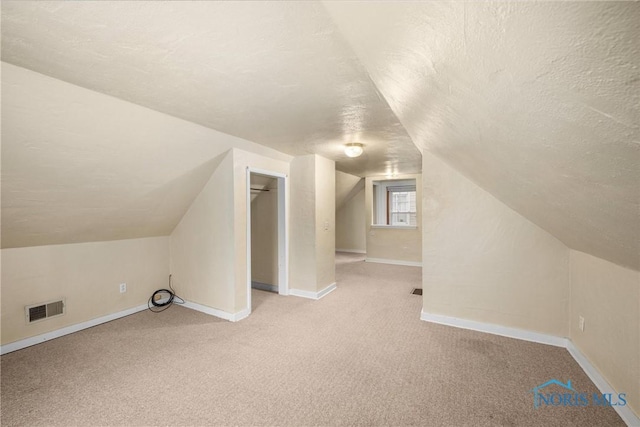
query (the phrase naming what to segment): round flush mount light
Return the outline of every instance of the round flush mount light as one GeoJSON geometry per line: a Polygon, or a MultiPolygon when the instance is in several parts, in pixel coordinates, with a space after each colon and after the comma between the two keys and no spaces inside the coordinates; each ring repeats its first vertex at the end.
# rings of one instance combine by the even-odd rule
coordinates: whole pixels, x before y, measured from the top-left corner
{"type": "Polygon", "coordinates": [[[348,157],[354,158],[360,156],[363,152],[363,144],[359,143],[348,143],[350,144],[346,144],[344,149],[345,153],[348,157]]]}

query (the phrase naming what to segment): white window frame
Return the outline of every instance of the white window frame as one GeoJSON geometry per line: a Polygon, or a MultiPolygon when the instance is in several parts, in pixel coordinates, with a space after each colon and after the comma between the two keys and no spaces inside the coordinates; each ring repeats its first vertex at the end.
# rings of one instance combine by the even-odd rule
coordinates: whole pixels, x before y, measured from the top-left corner
{"type": "Polygon", "coordinates": [[[394,225],[386,224],[387,220],[387,192],[391,189],[405,189],[405,191],[413,191],[416,195],[416,209],[415,213],[417,222],[418,199],[417,201],[416,178],[411,179],[395,180],[377,180],[373,182],[373,190],[374,196],[372,222],[371,227],[374,228],[411,229],[416,229],[418,225],[394,225]]]}

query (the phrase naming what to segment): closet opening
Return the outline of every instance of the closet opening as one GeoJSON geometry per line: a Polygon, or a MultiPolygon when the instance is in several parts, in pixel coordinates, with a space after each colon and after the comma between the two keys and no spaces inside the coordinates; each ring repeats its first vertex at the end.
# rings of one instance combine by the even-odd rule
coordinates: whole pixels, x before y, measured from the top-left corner
{"type": "Polygon", "coordinates": [[[251,295],[252,289],[288,295],[288,280],[286,223],[285,212],[286,202],[285,195],[286,175],[248,168],[247,173],[247,298],[247,304],[249,311],[253,310],[251,295]]]}

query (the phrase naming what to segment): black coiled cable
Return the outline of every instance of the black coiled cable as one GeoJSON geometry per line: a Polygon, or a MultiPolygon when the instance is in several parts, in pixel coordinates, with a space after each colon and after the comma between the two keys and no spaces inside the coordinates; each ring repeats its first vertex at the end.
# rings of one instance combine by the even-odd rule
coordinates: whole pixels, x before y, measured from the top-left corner
{"type": "Polygon", "coordinates": [[[169,308],[173,303],[182,304],[185,302],[182,298],[177,295],[172,287],[172,275],[169,275],[169,289],[160,289],[155,291],[151,296],[148,301],[148,306],[149,310],[155,313],[161,312],[169,308]],[[156,301],[156,295],[161,295],[165,294],[167,296],[164,298],[159,298],[159,300],[165,299],[165,301],[159,302],[156,301]]]}

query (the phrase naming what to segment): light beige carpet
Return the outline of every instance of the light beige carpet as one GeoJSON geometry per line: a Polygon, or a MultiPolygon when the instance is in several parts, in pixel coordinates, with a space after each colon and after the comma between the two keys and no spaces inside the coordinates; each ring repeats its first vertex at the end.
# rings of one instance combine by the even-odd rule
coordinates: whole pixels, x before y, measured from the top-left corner
{"type": "Polygon", "coordinates": [[[364,263],[357,256],[339,255],[337,266],[338,289],[317,302],[254,290],[254,313],[247,319],[234,324],[178,306],[159,314],[143,312],[1,357],[1,420],[3,426],[29,425],[117,425],[130,426],[153,425],[306,425],[539,426],[607,426],[624,425],[613,409],[600,407],[546,407],[534,409],[531,388],[553,378],[571,381],[578,392],[593,393],[598,390],[564,349],[437,325],[419,321],[422,297],[409,294],[412,288],[421,286],[420,268],[364,263]]]}

